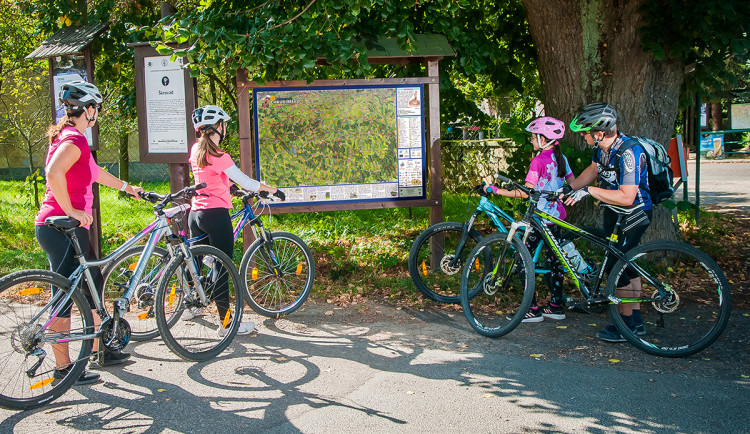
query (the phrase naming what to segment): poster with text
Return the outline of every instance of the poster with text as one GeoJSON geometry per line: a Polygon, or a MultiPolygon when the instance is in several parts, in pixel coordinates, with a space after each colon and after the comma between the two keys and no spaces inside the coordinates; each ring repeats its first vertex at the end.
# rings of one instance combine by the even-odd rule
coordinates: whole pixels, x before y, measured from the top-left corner
{"type": "Polygon", "coordinates": [[[145,92],[148,145],[148,153],[187,153],[189,147],[185,111],[185,94],[184,71],[182,67],[183,58],[178,58],[174,61],[170,60],[170,56],[144,57],[145,92]]]}

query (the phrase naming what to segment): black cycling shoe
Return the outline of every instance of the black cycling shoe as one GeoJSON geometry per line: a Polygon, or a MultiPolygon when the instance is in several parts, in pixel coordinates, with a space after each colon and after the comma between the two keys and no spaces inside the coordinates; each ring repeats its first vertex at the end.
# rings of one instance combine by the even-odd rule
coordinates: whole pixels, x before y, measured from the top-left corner
{"type": "MultiPolygon", "coordinates": [[[[74,386],[77,386],[91,384],[97,382],[100,378],[99,374],[84,370],[78,379],[75,381],[74,386]]],[[[53,376],[54,378],[53,384],[63,380],[69,373],[72,368],[73,367],[69,367],[64,369],[55,369],[53,376]]]]}
{"type": "Polygon", "coordinates": [[[104,350],[98,352],[91,356],[91,361],[99,367],[103,367],[117,365],[124,363],[131,357],[131,353],[124,353],[120,351],[114,351],[104,350]]]}

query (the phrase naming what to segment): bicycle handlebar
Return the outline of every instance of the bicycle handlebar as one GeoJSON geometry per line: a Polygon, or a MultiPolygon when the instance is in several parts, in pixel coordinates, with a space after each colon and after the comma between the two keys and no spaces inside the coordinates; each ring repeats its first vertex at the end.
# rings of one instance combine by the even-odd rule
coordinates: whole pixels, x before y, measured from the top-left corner
{"type": "Polygon", "coordinates": [[[537,199],[544,197],[547,200],[551,202],[559,200],[559,193],[552,191],[542,191],[533,189],[526,186],[513,181],[506,177],[500,174],[495,174],[494,177],[502,182],[502,183],[509,184],[515,189],[519,189],[530,197],[537,199]]]}
{"type": "Polygon", "coordinates": [[[153,191],[145,192],[140,192],[139,194],[142,199],[155,204],[154,209],[161,209],[169,203],[180,197],[191,198],[198,194],[197,191],[206,187],[206,182],[190,186],[185,188],[177,192],[164,195],[161,195],[153,191]]]}
{"type": "MultiPolygon", "coordinates": [[[[244,190],[240,188],[230,188],[230,193],[234,196],[242,198],[243,205],[249,204],[251,199],[255,198],[266,199],[271,199],[272,201],[276,201],[268,191],[259,191],[251,192],[244,190]]],[[[279,191],[272,195],[281,201],[284,201],[283,192],[279,191]]]]}

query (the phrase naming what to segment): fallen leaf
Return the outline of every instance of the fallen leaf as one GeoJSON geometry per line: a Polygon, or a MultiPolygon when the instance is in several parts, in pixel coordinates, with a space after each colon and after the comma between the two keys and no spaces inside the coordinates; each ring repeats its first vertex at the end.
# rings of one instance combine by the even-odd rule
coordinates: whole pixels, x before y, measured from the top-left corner
{"type": "Polygon", "coordinates": [[[590,323],[587,325],[595,327],[598,325],[595,323],[590,323]]]}
{"type": "Polygon", "coordinates": [[[709,358],[703,358],[703,360],[708,361],[712,360],[709,358]]]}
{"type": "Polygon", "coordinates": [[[412,391],[407,391],[406,393],[410,395],[414,395],[416,393],[412,391]]]}
{"type": "Polygon", "coordinates": [[[555,328],[560,329],[567,329],[567,326],[558,326],[555,328]]]}
{"type": "Polygon", "coordinates": [[[494,395],[490,393],[485,393],[483,397],[486,399],[492,398],[494,395]]]}
{"type": "Polygon", "coordinates": [[[530,354],[530,357],[536,358],[540,358],[543,356],[540,354],[530,354]]]}
{"type": "Polygon", "coordinates": [[[287,361],[288,359],[286,357],[282,356],[281,357],[277,357],[276,360],[277,361],[281,362],[282,361],[287,361]]]}
{"type": "Polygon", "coordinates": [[[617,359],[609,359],[608,361],[612,363],[618,363],[621,361],[617,359]]]}
{"type": "Polygon", "coordinates": [[[167,390],[165,389],[158,389],[157,392],[158,392],[162,393],[160,392],[164,392],[167,390]]]}
{"type": "Polygon", "coordinates": [[[327,311],[324,314],[328,316],[331,316],[335,313],[331,310],[327,311]]]}

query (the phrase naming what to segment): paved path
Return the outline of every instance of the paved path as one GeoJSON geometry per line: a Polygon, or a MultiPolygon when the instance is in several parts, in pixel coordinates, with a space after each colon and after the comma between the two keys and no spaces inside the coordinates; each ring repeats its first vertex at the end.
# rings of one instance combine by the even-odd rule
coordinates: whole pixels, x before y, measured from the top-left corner
{"type": "MultiPolygon", "coordinates": [[[[750,159],[736,160],[738,159],[708,160],[702,157],[700,169],[700,207],[713,211],[739,211],[750,213],[750,159]]],[[[695,204],[695,188],[696,176],[695,159],[688,160],[689,186],[689,200],[695,204]]],[[[676,197],[681,200],[683,196],[682,189],[678,189],[676,197]]]]}
{"type": "Polygon", "coordinates": [[[583,314],[570,316],[561,330],[554,321],[523,325],[505,338],[494,340],[478,336],[468,326],[460,311],[411,311],[370,303],[338,308],[325,303],[311,302],[288,319],[263,321],[258,335],[238,337],[230,350],[214,361],[197,364],[179,361],[159,340],[128,347],[136,356],[127,365],[102,371],[103,382],[74,389],[47,407],[31,412],[0,412],[0,432],[60,432],[101,431],[128,433],[196,432],[219,433],[248,432],[504,432],[537,431],[574,432],[738,432],[746,429],[747,399],[750,394],[750,370],[746,356],[732,350],[750,346],[746,333],[750,319],[741,316],[715,345],[697,356],[677,360],[651,357],[628,346],[599,343],[591,337],[607,320],[602,316],[583,314]]]}

